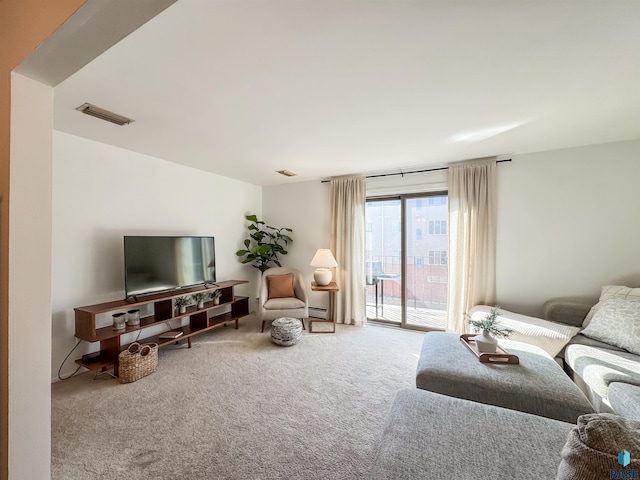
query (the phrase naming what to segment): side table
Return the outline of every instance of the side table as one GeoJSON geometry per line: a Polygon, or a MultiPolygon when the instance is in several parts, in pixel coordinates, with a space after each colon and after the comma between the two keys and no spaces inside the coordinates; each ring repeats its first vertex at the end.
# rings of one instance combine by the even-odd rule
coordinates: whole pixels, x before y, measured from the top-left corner
{"type": "Polygon", "coordinates": [[[328,292],[330,296],[330,303],[329,307],[327,311],[327,319],[309,319],[308,323],[309,327],[309,333],[335,333],[336,330],[335,319],[332,314],[331,304],[333,304],[335,293],[339,291],[339,289],[336,282],[332,282],[325,286],[317,285],[316,282],[312,282],[311,287],[312,291],[321,291],[328,292]],[[332,323],[332,330],[313,331],[313,323],[332,323]]]}
{"type": "MultiPolygon", "coordinates": [[[[382,317],[384,317],[384,280],[396,280],[401,277],[400,273],[381,273],[376,276],[376,281],[380,283],[380,289],[381,309],[382,317]]],[[[376,318],[377,316],[377,309],[378,301],[377,297],[378,293],[377,284],[376,282],[376,318]]]]}

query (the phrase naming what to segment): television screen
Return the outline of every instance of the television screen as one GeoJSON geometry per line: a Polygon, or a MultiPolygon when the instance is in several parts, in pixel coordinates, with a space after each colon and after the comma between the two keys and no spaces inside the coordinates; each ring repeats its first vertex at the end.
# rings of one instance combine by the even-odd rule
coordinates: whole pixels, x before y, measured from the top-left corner
{"type": "Polygon", "coordinates": [[[126,296],[141,295],[216,281],[215,262],[215,245],[213,237],[202,237],[190,236],[186,237],[146,236],[124,236],[125,287],[126,296]]]}

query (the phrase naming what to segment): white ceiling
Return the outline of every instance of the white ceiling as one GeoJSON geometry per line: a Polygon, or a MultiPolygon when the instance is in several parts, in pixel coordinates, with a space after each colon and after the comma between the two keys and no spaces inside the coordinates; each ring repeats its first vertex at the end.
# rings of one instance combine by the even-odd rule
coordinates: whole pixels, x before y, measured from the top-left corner
{"type": "Polygon", "coordinates": [[[505,155],[640,138],[640,0],[528,0],[439,0],[180,0],[56,87],[54,129],[260,185],[270,185],[356,173],[407,170],[491,155],[505,155]],[[136,120],[123,128],[79,113],[75,108],[86,101],[136,120]],[[288,179],[274,172],[285,168],[299,175],[288,179]]]}

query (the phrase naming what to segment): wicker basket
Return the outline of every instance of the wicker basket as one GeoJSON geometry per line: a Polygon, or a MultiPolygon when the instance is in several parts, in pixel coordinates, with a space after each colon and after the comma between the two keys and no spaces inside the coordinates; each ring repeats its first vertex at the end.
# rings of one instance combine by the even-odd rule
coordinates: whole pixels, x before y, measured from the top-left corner
{"type": "Polygon", "coordinates": [[[142,345],[136,342],[134,342],[125,350],[119,354],[119,367],[118,376],[120,383],[130,383],[140,379],[156,371],[158,362],[158,344],[152,343],[142,345]]]}

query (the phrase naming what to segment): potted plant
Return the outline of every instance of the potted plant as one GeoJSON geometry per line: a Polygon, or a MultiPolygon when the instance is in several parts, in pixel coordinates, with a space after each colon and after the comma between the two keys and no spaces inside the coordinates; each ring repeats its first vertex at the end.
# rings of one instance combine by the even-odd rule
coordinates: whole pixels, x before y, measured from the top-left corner
{"type": "Polygon", "coordinates": [[[491,309],[489,314],[482,319],[474,320],[467,316],[467,321],[470,326],[474,327],[475,331],[481,331],[481,334],[472,338],[475,342],[479,352],[486,353],[496,353],[497,343],[496,338],[509,338],[513,332],[512,328],[502,327],[498,320],[499,312],[499,307],[496,305],[491,309]]]}
{"type": "Polygon", "coordinates": [[[216,290],[211,293],[211,297],[214,305],[219,305],[221,296],[222,296],[222,292],[220,290],[216,290]]]}
{"type": "Polygon", "coordinates": [[[204,308],[204,301],[206,300],[207,296],[204,292],[200,292],[193,295],[192,296],[193,300],[197,303],[197,308],[200,309],[204,308]]]}
{"type": "Polygon", "coordinates": [[[237,251],[236,255],[242,258],[242,264],[249,264],[263,272],[274,265],[278,266],[282,266],[278,259],[278,255],[285,255],[288,253],[284,247],[290,242],[292,242],[292,238],[283,232],[292,232],[292,229],[286,227],[278,228],[267,225],[265,222],[258,220],[257,215],[247,215],[245,218],[252,223],[248,226],[249,238],[244,239],[244,244],[245,248],[237,251]]]}
{"type": "Polygon", "coordinates": [[[186,313],[186,308],[187,306],[190,302],[190,297],[188,296],[182,296],[184,297],[179,297],[175,298],[174,303],[175,301],[175,306],[179,309],[179,313],[182,314],[186,313]]]}

